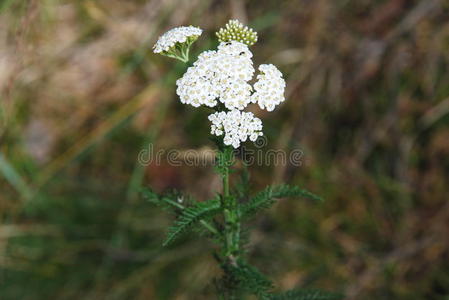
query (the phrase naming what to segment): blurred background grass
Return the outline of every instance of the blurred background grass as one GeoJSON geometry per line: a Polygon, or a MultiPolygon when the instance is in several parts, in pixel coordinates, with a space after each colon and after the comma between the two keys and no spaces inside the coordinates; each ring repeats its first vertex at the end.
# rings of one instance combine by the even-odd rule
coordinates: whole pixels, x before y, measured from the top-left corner
{"type": "Polygon", "coordinates": [[[304,151],[302,166],[251,166],[253,188],[284,181],[306,187],[327,199],[321,206],[296,200],[281,202],[253,223],[249,251],[250,260],[273,279],[280,290],[296,287],[316,287],[343,291],[349,299],[449,299],[449,2],[444,0],[325,0],[259,1],[166,0],[162,1],[120,0],[33,0],[25,1],[1,0],[0,5],[0,299],[214,299],[210,280],[221,273],[210,256],[212,244],[188,237],[165,250],[160,246],[171,217],[139,198],[138,189],[145,184],[159,190],[182,189],[201,200],[210,196],[221,186],[211,167],[170,166],[166,163],[144,167],[136,163],[138,153],[151,142],[158,149],[197,149],[211,145],[207,138],[209,125],[205,113],[180,104],[175,94],[175,81],[186,70],[184,65],[150,52],[157,37],[171,27],[192,24],[207,30],[194,47],[194,55],[217,44],[213,32],[231,18],[237,18],[259,31],[259,41],[253,48],[255,63],[274,63],[286,74],[288,101],[273,113],[256,112],[263,120],[269,148],[304,151]]]}

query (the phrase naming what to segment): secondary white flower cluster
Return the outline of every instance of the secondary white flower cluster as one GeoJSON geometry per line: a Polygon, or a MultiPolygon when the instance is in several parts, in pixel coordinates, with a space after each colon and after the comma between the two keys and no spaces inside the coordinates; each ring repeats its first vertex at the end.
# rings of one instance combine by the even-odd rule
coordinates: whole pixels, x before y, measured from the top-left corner
{"type": "Polygon", "coordinates": [[[160,37],[156,43],[153,48],[154,53],[158,53],[165,52],[169,51],[176,43],[184,43],[190,38],[196,40],[202,33],[202,29],[192,26],[184,26],[180,27],[177,27],[170,30],[165,33],[160,37]]]}
{"type": "Polygon", "coordinates": [[[208,119],[212,122],[211,129],[211,134],[218,136],[224,135],[223,141],[225,145],[231,145],[235,148],[239,147],[241,142],[245,142],[249,138],[252,142],[256,141],[258,137],[262,135],[262,123],[260,119],[256,117],[250,112],[244,112],[237,110],[232,110],[227,112],[222,111],[209,115],[208,119]]]}
{"type": "Polygon", "coordinates": [[[217,106],[217,99],[224,104],[227,109],[238,109],[242,110],[250,103],[252,88],[248,81],[253,77],[254,71],[251,58],[252,54],[244,43],[234,42],[220,43],[217,51],[206,51],[199,55],[198,59],[177,82],[177,93],[180,97],[182,103],[189,104],[197,107],[201,105],[212,107],[217,106]]]}
{"type": "Polygon", "coordinates": [[[284,94],[285,86],[286,86],[285,81],[282,77],[282,73],[272,64],[263,64],[259,66],[259,71],[261,72],[257,77],[257,81],[254,85],[255,92],[252,96],[252,102],[257,103],[261,109],[265,109],[268,111],[273,111],[275,107],[285,100],[284,94]]]}

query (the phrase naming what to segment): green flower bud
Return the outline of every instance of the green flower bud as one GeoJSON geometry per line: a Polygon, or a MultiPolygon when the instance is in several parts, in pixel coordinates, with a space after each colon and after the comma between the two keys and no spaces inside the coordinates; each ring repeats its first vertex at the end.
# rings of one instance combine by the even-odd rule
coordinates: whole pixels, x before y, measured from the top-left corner
{"type": "Polygon", "coordinates": [[[216,34],[220,42],[237,41],[245,44],[249,46],[253,45],[257,40],[257,32],[253,31],[253,29],[249,28],[241,23],[237,20],[230,20],[225,26],[225,28],[221,28],[216,34]]]}

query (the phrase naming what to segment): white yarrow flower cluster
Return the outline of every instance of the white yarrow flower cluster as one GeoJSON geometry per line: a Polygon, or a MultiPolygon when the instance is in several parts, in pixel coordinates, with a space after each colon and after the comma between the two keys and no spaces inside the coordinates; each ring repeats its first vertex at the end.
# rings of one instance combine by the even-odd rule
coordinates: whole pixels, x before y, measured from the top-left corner
{"type": "Polygon", "coordinates": [[[183,26],[181,27],[177,27],[170,30],[165,33],[160,37],[156,43],[153,48],[154,53],[158,53],[165,52],[169,51],[172,47],[174,47],[176,43],[183,43],[187,42],[189,38],[195,39],[202,34],[202,30],[200,28],[192,26],[183,26]]]}
{"type": "MultiPolygon", "coordinates": [[[[242,112],[250,103],[257,103],[260,108],[270,111],[285,100],[284,93],[286,85],[281,73],[274,65],[264,64],[259,66],[260,74],[256,76],[257,80],[253,86],[249,83],[253,78],[255,71],[252,60],[253,55],[248,47],[257,41],[257,33],[235,20],[231,20],[227,25],[216,33],[220,43],[216,50],[202,52],[193,64],[176,83],[177,87],[176,92],[182,103],[197,107],[202,106],[213,107],[217,112],[210,115],[208,119],[212,122],[211,133],[217,136],[223,136],[224,145],[231,145],[236,148],[243,142],[247,140],[256,141],[258,137],[262,135],[262,121],[249,112],[242,112]]],[[[154,47],[154,52],[188,62],[190,45],[203,33],[200,28],[190,26],[174,28],[161,36],[154,47]]]]}
{"type": "Polygon", "coordinates": [[[263,64],[259,66],[259,71],[261,72],[257,77],[257,81],[254,85],[255,92],[252,96],[252,102],[258,104],[261,109],[265,109],[268,111],[273,111],[275,107],[285,100],[284,94],[285,86],[286,86],[285,81],[282,77],[282,73],[272,64],[263,64]]]}
{"type": "Polygon", "coordinates": [[[244,142],[248,139],[254,142],[258,137],[262,135],[262,123],[260,119],[256,117],[250,112],[244,112],[237,110],[232,110],[227,112],[216,112],[208,117],[212,123],[211,128],[211,134],[218,136],[224,135],[223,141],[225,145],[231,145],[235,148],[239,147],[241,142],[244,142]]]}
{"type": "Polygon", "coordinates": [[[252,88],[248,81],[253,77],[254,71],[251,58],[252,54],[245,44],[237,42],[220,43],[217,51],[206,51],[199,55],[198,60],[189,68],[182,78],[177,81],[177,91],[182,103],[189,104],[197,107],[201,105],[212,107],[217,106],[217,100],[224,104],[227,109],[237,109],[242,110],[250,103],[251,99],[252,88]]]}
{"type": "Polygon", "coordinates": [[[219,101],[229,110],[235,109],[242,110],[246,108],[249,103],[257,103],[260,108],[271,111],[278,105],[285,100],[284,94],[285,86],[285,82],[280,71],[273,64],[265,65],[267,64],[260,65],[259,70],[261,72],[257,77],[257,81],[254,85],[254,94],[253,88],[248,82],[253,78],[254,70],[253,64],[251,59],[252,55],[247,45],[234,41],[232,42],[220,43],[217,51],[206,51],[199,55],[198,59],[177,82],[177,92],[182,103],[192,105],[196,107],[203,105],[210,107],[215,107],[219,101]]]}

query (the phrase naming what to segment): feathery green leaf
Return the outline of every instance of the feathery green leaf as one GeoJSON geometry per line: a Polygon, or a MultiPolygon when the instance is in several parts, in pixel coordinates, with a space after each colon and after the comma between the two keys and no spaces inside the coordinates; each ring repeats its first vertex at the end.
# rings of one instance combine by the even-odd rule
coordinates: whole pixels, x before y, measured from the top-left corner
{"type": "Polygon", "coordinates": [[[260,297],[264,298],[268,296],[270,291],[273,287],[272,282],[263,275],[258,269],[242,260],[239,261],[237,266],[229,265],[227,270],[230,274],[237,282],[237,286],[241,289],[252,293],[260,297]]]}
{"type": "Polygon", "coordinates": [[[180,195],[174,195],[176,194],[168,195],[160,195],[156,193],[156,192],[149,188],[146,188],[142,190],[142,194],[145,199],[151,203],[157,206],[161,207],[166,210],[171,211],[174,209],[177,210],[181,210],[185,208],[183,204],[179,203],[178,204],[178,199],[182,199],[184,198],[180,195]]]}
{"type": "Polygon", "coordinates": [[[257,194],[253,197],[246,203],[242,207],[242,216],[247,217],[255,214],[262,209],[266,209],[270,207],[275,203],[277,198],[294,197],[303,197],[308,198],[313,200],[322,201],[322,198],[306,190],[302,189],[297,186],[280,185],[278,186],[269,186],[257,194]]]}
{"type": "Polygon", "coordinates": [[[340,300],[344,297],[340,294],[328,292],[320,290],[300,289],[292,290],[277,294],[272,295],[269,299],[274,300],[340,300]]]}
{"type": "Polygon", "coordinates": [[[219,212],[221,208],[220,201],[218,198],[216,198],[203,202],[196,202],[192,207],[187,207],[183,210],[178,218],[173,225],[169,229],[167,237],[163,245],[165,246],[169,244],[190,227],[201,220],[212,216],[219,212]]]}

